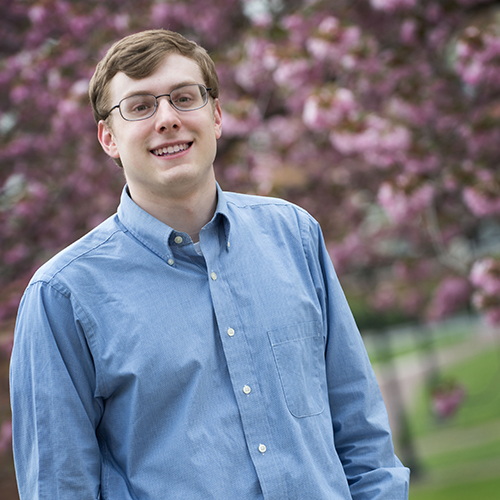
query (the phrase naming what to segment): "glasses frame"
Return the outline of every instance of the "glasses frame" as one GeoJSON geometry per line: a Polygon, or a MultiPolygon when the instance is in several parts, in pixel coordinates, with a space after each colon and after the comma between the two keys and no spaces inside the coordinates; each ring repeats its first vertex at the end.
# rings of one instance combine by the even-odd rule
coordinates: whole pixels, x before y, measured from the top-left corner
{"type": "Polygon", "coordinates": [[[174,89],[169,93],[161,94],[156,96],[153,94],[143,93],[131,95],[124,98],[119,101],[119,103],[111,108],[103,119],[106,120],[114,109],[118,109],[121,117],[126,121],[140,121],[148,119],[152,117],[157,112],[158,106],[158,99],[162,97],[168,97],[169,102],[173,108],[179,111],[186,112],[194,111],[203,108],[208,103],[209,91],[213,89],[208,87],[202,84],[189,84],[183,85],[174,89]],[[130,119],[125,117],[122,112],[121,107],[122,102],[128,99],[137,95],[152,96],[155,100],[155,105],[151,114],[145,117],[136,119],[130,119]],[[180,89],[185,87],[189,87],[191,86],[197,86],[205,89],[205,102],[200,106],[194,108],[188,109],[181,109],[175,105],[171,98],[171,94],[180,89]]]}

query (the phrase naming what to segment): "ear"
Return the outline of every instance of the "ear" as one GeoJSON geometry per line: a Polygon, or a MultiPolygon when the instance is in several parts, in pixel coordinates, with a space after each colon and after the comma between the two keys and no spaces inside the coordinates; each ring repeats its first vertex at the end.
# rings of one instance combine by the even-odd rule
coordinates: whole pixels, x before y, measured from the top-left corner
{"type": "Polygon", "coordinates": [[[220,138],[222,134],[222,115],[219,100],[215,98],[214,105],[214,118],[215,132],[216,140],[220,138]]]}
{"type": "Polygon", "coordinates": [[[107,154],[111,157],[116,159],[120,157],[117,144],[112,131],[110,127],[104,120],[100,120],[98,124],[98,139],[102,147],[107,154]]]}

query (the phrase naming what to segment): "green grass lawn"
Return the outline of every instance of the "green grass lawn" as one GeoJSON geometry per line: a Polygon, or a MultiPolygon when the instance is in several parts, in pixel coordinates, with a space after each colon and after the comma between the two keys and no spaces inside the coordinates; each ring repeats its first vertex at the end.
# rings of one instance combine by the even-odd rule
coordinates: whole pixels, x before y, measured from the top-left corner
{"type": "Polygon", "coordinates": [[[426,488],[416,489],[412,489],[410,493],[410,500],[474,500],[478,499],[485,500],[493,500],[500,497],[500,477],[496,478],[456,484],[430,489],[426,488]]]}
{"type": "Polygon", "coordinates": [[[366,331],[362,332],[366,347],[373,365],[387,361],[388,357],[395,357],[402,356],[414,353],[418,354],[430,349],[437,350],[455,345],[469,338],[477,320],[468,317],[464,317],[459,320],[451,320],[436,327],[411,326],[403,327],[394,332],[385,332],[390,335],[390,342],[380,342],[382,334],[381,332],[366,331]],[[389,347],[389,351],[385,350],[389,347]]]}
{"type": "Polygon", "coordinates": [[[426,390],[422,390],[415,408],[410,418],[413,432],[418,436],[453,428],[463,428],[482,424],[500,419],[500,350],[491,348],[476,356],[448,368],[441,373],[441,377],[455,380],[464,386],[466,391],[466,398],[461,408],[449,421],[439,422],[429,410],[429,395],[426,390]]]}
{"type": "Polygon", "coordinates": [[[448,368],[441,373],[442,377],[456,380],[466,388],[466,398],[457,413],[449,419],[439,421],[430,410],[428,391],[423,389],[410,416],[410,424],[414,435],[423,472],[420,478],[416,478],[412,481],[410,491],[410,500],[467,500],[500,498],[500,351],[493,347],[473,357],[448,368]]]}
{"type": "Polygon", "coordinates": [[[492,441],[487,441],[476,446],[468,446],[463,448],[453,449],[447,451],[429,455],[425,461],[425,467],[432,469],[437,469],[445,467],[451,467],[466,463],[500,458],[500,436],[496,435],[491,436],[492,441]]]}

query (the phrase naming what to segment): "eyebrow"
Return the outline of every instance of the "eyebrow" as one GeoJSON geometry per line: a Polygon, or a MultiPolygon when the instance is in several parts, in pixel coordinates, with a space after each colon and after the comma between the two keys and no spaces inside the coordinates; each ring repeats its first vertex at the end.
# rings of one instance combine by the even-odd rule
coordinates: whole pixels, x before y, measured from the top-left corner
{"type": "MultiPolygon", "coordinates": [[[[166,94],[170,93],[174,90],[183,86],[190,85],[200,85],[199,83],[193,80],[187,80],[176,83],[176,84],[171,86],[171,88],[169,92],[165,92],[166,94]]],[[[149,95],[154,95],[151,90],[135,90],[127,93],[120,99],[120,101],[126,98],[136,95],[148,94],[149,95]]],[[[160,93],[162,94],[158,94],[158,95],[162,95],[165,93],[160,93]]],[[[205,84],[200,84],[203,85],[205,84]]]]}

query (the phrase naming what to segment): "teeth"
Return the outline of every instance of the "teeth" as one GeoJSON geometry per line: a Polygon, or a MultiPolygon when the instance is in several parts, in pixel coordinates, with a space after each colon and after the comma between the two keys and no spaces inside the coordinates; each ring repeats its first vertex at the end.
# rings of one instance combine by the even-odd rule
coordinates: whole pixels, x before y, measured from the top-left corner
{"type": "Polygon", "coordinates": [[[184,143],[186,144],[177,144],[173,146],[170,146],[153,150],[153,154],[157,156],[161,156],[178,153],[179,152],[188,149],[189,145],[190,144],[184,143]]]}

